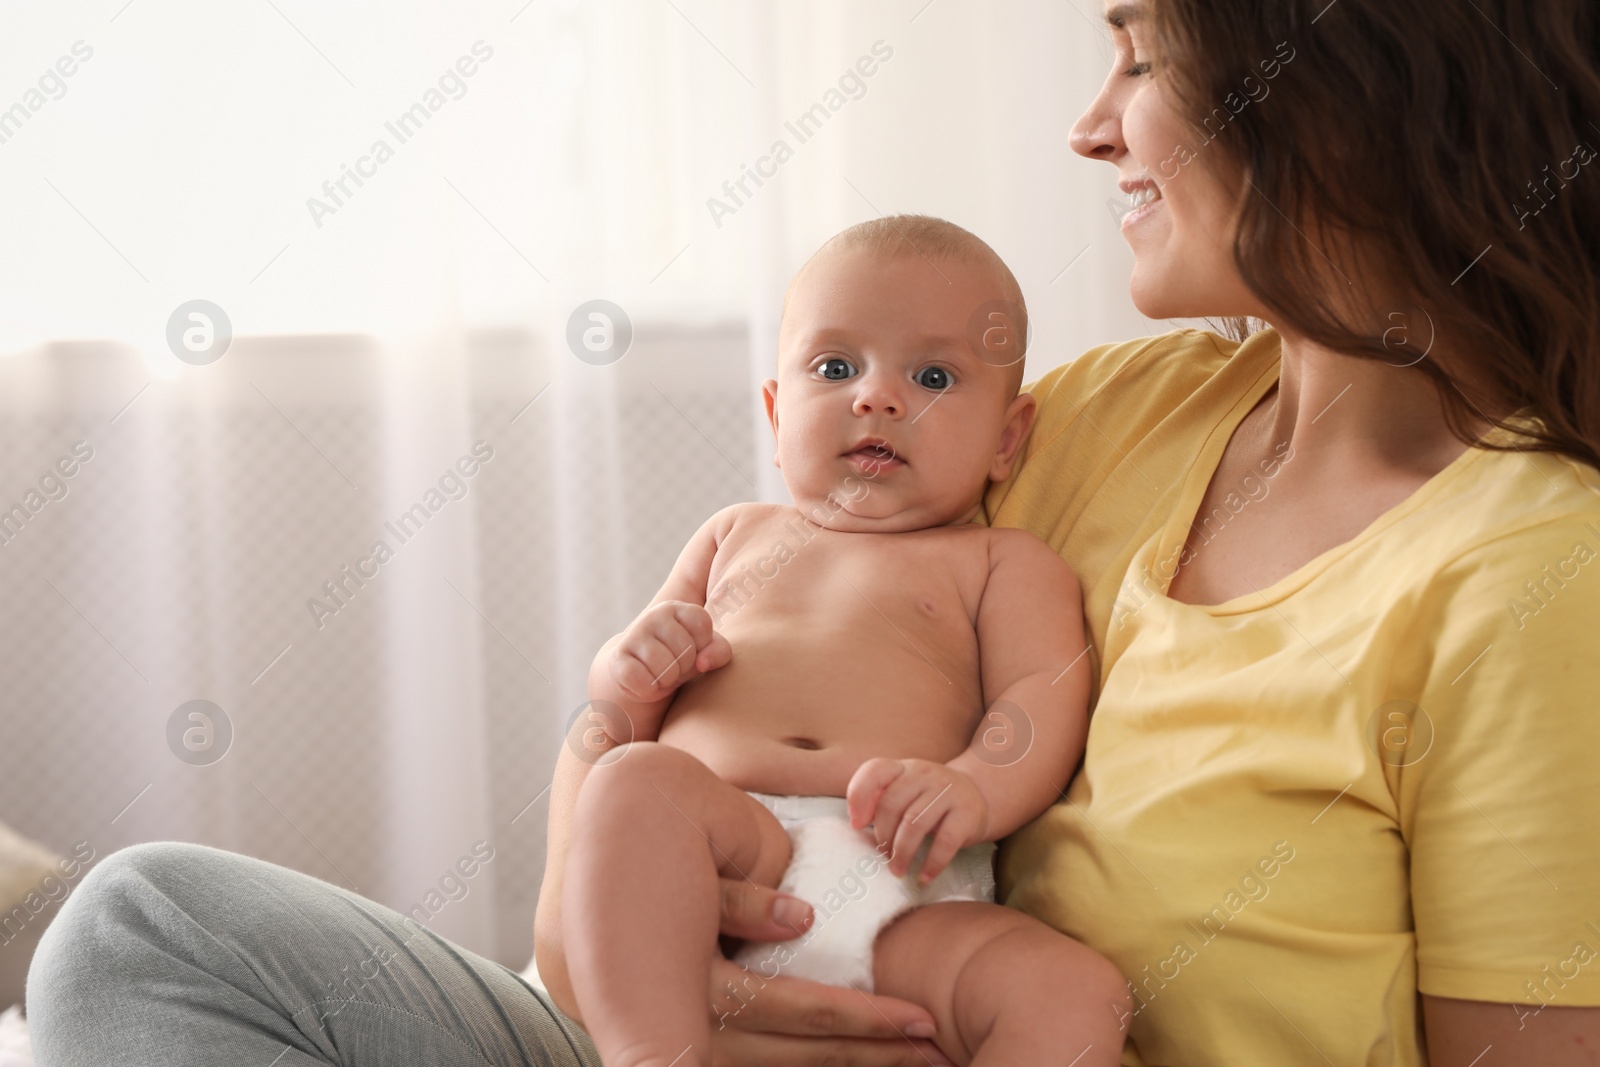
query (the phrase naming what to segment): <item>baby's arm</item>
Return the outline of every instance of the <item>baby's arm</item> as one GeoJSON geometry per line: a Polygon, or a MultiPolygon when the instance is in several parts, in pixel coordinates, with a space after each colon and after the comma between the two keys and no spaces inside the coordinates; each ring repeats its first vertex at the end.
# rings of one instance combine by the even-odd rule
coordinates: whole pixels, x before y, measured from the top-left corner
{"type": "Polygon", "coordinates": [[[987,802],[988,821],[980,840],[997,840],[1025,824],[1061,797],[1083,751],[1087,733],[1090,663],[1084,634],[1082,596],[1077,577],[1067,563],[1043,541],[1025,530],[992,530],[990,575],[980,603],[977,623],[981,671],[986,710],[972,745],[948,764],[972,777],[987,802]],[[1010,730],[1005,747],[986,746],[985,732],[1010,730]]]}
{"type": "Polygon", "coordinates": [[[892,845],[890,868],[896,875],[904,873],[923,838],[934,835],[920,877],[923,884],[935,877],[961,847],[1003,837],[1040,813],[1062,794],[1083,749],[1086,734],[1089,667],[1083,631],[1081,593],[1072,569],[1040,539],[1020,530],[991,530],[990,571],[979,605],[977,624],[985,713],[971,746],[946,764],[919,759],[874,758],[861,763],[846,789],[852,824],[860,828],[871,822],[879,845],[892,845]]]}
{"type": "Polygon", "coordinates": [[[689,681],[730,661],[732,651],[725,638],[713,630],[711,615],[705,607],[711,566],[719,545],[733,526],[740,505],[733,505],[708,519],[685,546],[662,588],[626,630],[607,641],[593,661],[588,679],[588,697],[592,705],[608,702],[621,708],[627,723],[605,723],[613,741],[655,740],[662,720],[678,688],[689,681]]]}

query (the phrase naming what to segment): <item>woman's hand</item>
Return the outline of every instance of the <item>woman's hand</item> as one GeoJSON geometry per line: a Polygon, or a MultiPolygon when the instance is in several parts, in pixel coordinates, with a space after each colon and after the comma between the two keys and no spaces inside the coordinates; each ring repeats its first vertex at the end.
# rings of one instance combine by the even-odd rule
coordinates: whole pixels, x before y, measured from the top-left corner
{"type": "MultiPolygon", "coordinates": [[[[712,1062],[718,1067],[805,1067],[825,1063],[842,1067],[919,1067],[950,1062],[928,1038],[916,1034],[933,1034],[933,1018],[928,1011],[911,1002],[793,977],[766,978],[719,955],[714,957],[711,974],[712,1062]]],[[[741,879],[722,879],[722,934],[753,941],[782,941],[801,935],[809,926],[813,910],[798,899],[741,879]],[[796,926],[779,920],[776,913],[779,904],[800,905],[802,913],[796,926]]]]}

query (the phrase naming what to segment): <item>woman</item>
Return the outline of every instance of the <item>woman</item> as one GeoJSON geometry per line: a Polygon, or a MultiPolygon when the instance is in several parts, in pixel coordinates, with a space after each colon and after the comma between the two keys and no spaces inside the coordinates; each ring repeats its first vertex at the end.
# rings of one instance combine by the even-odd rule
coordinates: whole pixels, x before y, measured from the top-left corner
{"type": "MultiPolygon", "coordinates": [[[[1079,154],[1114,164],[1135,209],[1122,222],[1135,255],[1133,298],[1150,317],[1211,316],[1271,323],[1242,342],[1192,330],[1096,349],[1033,385],[1042,409],[1020,470],[988,500],[990,522],[1031,528],[1059,549],[1085,580],[1099,697],[1084,767],[1064,801],[1002,844],[1000,899],[1042,917],[1110,956],[1130,979],[1128,1064],[1579,1064],[1600,1052],[1600,785],[1588,770],[1600,743],[1600,656],[1600,173],[1588,173],[1600,135],[1600,13],[1590,0],[1141,0],[1106,10],[1117,63],[1071,138],[1079,154]]],[[[192,845],[124,849],[90,874],[48,934],[30,988],[41,1063],[241,1063],[594,1063],[583,1033],[506,970],[402,925],[394,913],[302,875],[192,845]]],[[[930,1016],[916,1005],[786,978],[755,984],[729,963],[716,975],[716,1063],[920,1064],[944,1060],[919,1033],[930,1016]]],[[[586,764],[564,751],[552,796],[550,863],[537,920],[538,955],[555,974],[565,824],[586,764]]],[[[748,883],[726,882],[724,933],[758,940],[794,936],[805,906],[748,883]]]]}

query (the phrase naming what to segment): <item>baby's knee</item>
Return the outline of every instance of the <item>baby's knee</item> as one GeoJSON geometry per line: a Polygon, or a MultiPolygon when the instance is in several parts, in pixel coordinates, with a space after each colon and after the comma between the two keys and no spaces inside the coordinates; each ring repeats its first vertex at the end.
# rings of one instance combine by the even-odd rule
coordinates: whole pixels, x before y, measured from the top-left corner
{"type": "Polygon", "coordinates": [[[1046,969],[1065,986],[1075,991],[1076,998],[1107,1018],[1122,1018],[1126,1013],[1130,999],[1127,980],[1114,963],[1098,952],[1064,935],[1051,938],[1049,944],[1041,949],[1041,955],[1047,957],[1046,969]]]}
{"type": "MultiPolygon", "coordinates": [[[[1004,980],[1016,993],[1015,1007],[1029,1012],[1038,1009],[1058,1014],[1066,1004],[1072,1004],[1074,1017],[1087,1008],[1089,1014],[1112,1020],[1126,1017],[1130,1000],[1127,980],[1110,960],[1092,949],[1052,929],[1043,929],[1029,925],[1009,932],[990,945],[983,956],[1005,974],[1004,980]]],[[[1001,974],[978,973],[971,977],[979,981],[1001,981],[1001,974]]]]}
{"type": "Polygon", "coordinates": [[[703,763],[684,750],[658,742],[645,740],[625,743],[608,752],[605,758],[593,766],[584,785],[582,793],[624,793],[631,789],[650,789],[691,780],[702,780],[715,776],[703,763]],[[597,788],[591,789],[589,783],[598,783],[597,788]]]}
{"type": "Polygon", "coordinates": [[[1131,1010],[1131,998],[1128,980],[1114,963],[1099,953],[1074,941],[1070,943],[1078,951],[1063,963],[1075,977],[1084,1000],[1102,1009],[1106,1017],[1121,1020],[1128,1017],[1131,1010]]]}

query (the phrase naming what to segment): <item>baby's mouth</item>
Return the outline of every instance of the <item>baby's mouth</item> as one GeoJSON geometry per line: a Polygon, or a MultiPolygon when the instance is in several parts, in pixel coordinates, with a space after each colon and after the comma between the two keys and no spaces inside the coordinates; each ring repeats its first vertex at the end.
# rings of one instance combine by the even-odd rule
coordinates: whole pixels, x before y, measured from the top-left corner
{"type": "Polygon", "coordinates": [[[881,443],[867,443],[844,455],[869,475],[875,475],[889,469],[893,469],[904,465],[906,461],[889,445],[881,443]]]}

